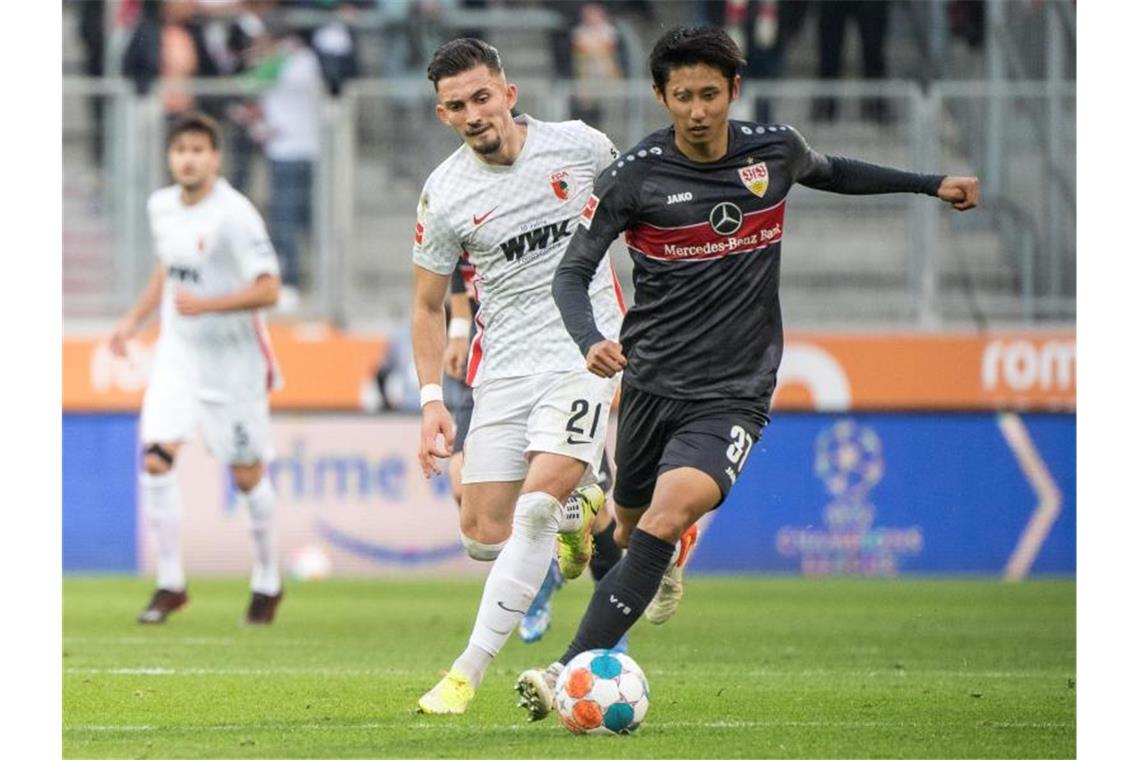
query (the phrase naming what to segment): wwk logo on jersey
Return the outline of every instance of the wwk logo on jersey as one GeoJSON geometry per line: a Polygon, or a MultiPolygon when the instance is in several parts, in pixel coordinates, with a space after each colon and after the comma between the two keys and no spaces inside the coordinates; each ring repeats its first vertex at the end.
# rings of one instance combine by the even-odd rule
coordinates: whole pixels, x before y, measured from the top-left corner
{"type": "Polygon", "coordinates": [[[565,201],[569,199],[573,189],[573,185],[572,176],[568,170],[564,169],[552,173],[549,177],[550,184],[557,198],[561,201],[565,201]]]}
{"type": "Polygon", "coordinates": [[[738,170],[741,181],[748,190],[758,197],[763,197],[769,185],[769,174],[765,161],[760,163],[743,167],[738,170]]]}
{"type": "Polygon", "coordinates": [[[546,248],[574,232],[572,225],[574,218],[570,218],[531,229],[500,244],[500,248],[510,263],[524,256],[546,248]]]}

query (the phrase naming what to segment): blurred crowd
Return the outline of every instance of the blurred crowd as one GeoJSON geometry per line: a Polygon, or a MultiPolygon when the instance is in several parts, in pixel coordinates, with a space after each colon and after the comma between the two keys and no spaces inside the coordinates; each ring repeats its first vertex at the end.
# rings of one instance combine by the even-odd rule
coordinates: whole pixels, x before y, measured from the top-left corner
{"type": "MultiPolygon", "coordinates": [[[[436,46],[456,36],[494,36],[494,30],[451,23],[449,15],[459,11],[463,24],[488,16],[478,12],[535,8],[558,12],[562,23],[546,33],[553,76],[576,82],[569,115],[601,127],[606,114],[598,91],[608,82],[645,75],[642,61],[632,60],[631,48],[645,54],[661,27],[678,23],[724,26],[746,52],[748,81],[785,77],[792,45],[814,44],[814,76],[825,79],[859,76],[873,80],[888,77],[885,47],[890,16],[890,0],[700,0],[681,4],[647,0],[562,0],[555,2],[508,0],[116,0],[65,0],[77,6],[85,76],[126,76],[140,94],[158,90],[165,115],[171,118],[191,108],[203,109],[224,124],[228,175],[233,185],[246,193],[256,165],[263,164],[268,192],[266,215],[283,266],[283,310],[294,307],[308,269],[303,251],[310,250],[314,164],[318,155],[321,99],[337,96],[354,77],[419,77],[436,46]],[[177,87],[179,82],[219,77],[244,77],[251,85],[248,99],[212,96],[177,87]],[[860,68],[853,72],[842,71],[848,39],[858,39],[860,68]]],[[[984,14],[980,0],[954,0],[945,5],[951,32],[973,45],[980,44],[984,14]]],[[[884,124],[892,119],[884,100],[869,98],[862,103],[860,118],[884,124]]],[[[753,115],[762,122],[775,118],[761,87],[751,87],[753,115]]],[[[812,104],[811,118],[829,122],[838,116],[835,99],[821,98],[812,104]]],[[[100,100],[94,99],[92,151],[102,155],[100,100]]]]}

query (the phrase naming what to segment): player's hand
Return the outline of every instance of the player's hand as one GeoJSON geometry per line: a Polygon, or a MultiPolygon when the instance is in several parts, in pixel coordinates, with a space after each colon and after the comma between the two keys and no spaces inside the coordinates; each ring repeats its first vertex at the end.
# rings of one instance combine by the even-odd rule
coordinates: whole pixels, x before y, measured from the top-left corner
{"type": "Polygon", "coordinates": [[[127,358],[127,345],[135,330],[134,324],[128,319],[124,319],[116,325],[110,337],[109,344],[110,349],[113,355],[122,358],[127,358]]]}
{"type": "Polygon", "coordinates": [[[463,381],[465,377],[466,366],[468,351],[468,340],[464,338],[451,338],[446,345],[443,360],[443,369],[446,374],[457,380],[463,381]]]}
{"type": "Polygon", "coordinates": [[[942,181],[938,189],[938,197],[942,200],[951,204],[958,210],[962,211],[971,209],[977,206],[979,199],[979,181],[977,177],[967,177],[947,176],[942,181]]]}
{"type": "Polygon", "coordinates": [[[183,289],[180,289],[175,292],[174,301],[175,307],[179,314],[186,316],[192,316],[199,315],[208,311],[205,299],[200,298],[183,289]]]}
{"type": "Polygon", "coordinates": [[[441,401],[431,401],[422,408],[421,438],[418,458],[425,478],[429,478],[434,474],[439,474],[441,469],[437,459],[447,458],[452,455],[455,433],[454,423],[450,414],[441,401]]]}
{"type": "Polygon", "coordinates": [[[603,340],[592,345],[586,354],[586,365],[588,370],[596,375],[608,378],[623,370],[627,363],[619,342],[608,340],[603,340]]]}

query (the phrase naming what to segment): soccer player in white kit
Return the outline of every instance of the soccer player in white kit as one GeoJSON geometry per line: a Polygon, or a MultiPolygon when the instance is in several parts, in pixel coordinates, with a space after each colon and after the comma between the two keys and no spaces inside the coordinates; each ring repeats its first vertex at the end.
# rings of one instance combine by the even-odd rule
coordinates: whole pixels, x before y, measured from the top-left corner
{"type": "MultiPolygon", "coordinates": [[[[552,279],[599,173],[618,155],[608,137],[580,122],[546,123],[525,115],[512,118],[518,88],[506,80],[497,50],[480,40],[460,38],[440,47],[428,67],[428,77],[436,87],[438,118],[458,133],[465,143],[430,174],[419,201],[414,250],[413,345],[421,389],[422,429],[419,456],[425,477],[440,470],[435,457],[449,457],[454,427],[440,390],[445,338],[443,301],[461,250],[474,266],[479,305],[466,378],[474,390],[474,408],[464,453],[460,535],[472,558],[493,561],[468,645],[440,682],[418,700],[419,710],[431,714],[464,713],[490,664],[531,603],[547,571],[557,535],[560,545],[560,562],[573,578],[589,560],[588,550],[571,562],[561,562],[589,539],[589,524],[606,498],[598,486],[574,490],[600,466],[616,378],[601,378],[587,371],[560,318],[551,293],[552,279]]],[[[616,337],[621,322],[620,297],[609,260],[601,263],[589,289],[602,331],[616,337]]]]}
{"type": "Polygon", "coordinates": [[[188,602],[180,545],[181,501],[173,469],[178,450],[199,426],[209,450],[230,468],[235,484],[249,508],[255,556],[251,581],[252,595],[246,614],[247,623],[271,623],[282,595],[274,535],[275,494],[263,466],[270,452],[268,392],[281,381],[260,310],[276,303],[280,284],[277,258],[260,215],[250,201],[220,177],[220,133],[216,122],[201,113],[190,113],[173,123],[167,139],[168,162],[175,184],[152,193],[147,208],[157,263],[147,287],[113,331],[109,345],[116,354],[125,355],[127,341],[159,306],[161,326],[150,381],[144,397],[140,424],[143,455],[140,497],[157,545],[157,587],[147,607],[138,616],[139,623],[160,623],[188,602]]]}

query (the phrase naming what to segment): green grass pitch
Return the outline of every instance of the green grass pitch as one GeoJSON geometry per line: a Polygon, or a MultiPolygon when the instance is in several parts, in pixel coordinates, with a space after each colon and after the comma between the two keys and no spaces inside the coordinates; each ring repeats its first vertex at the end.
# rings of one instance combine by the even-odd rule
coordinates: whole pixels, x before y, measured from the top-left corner
{"type": "Polygon", "coordinates": [[[240,580],[191,580],[191,604],[162,627],[137,626],[133,617],[149,595],[149,582],[132,578],[66,578],[63,586],[63,748],[67,757],[777,757],[1047,758],[1076,756],[1075,583],[1069,579],[1007,584],[991,580],[837,580],[699,577],[688,580],[685,599],[675,619],[658,628],[642,621],[631,631],[631,653],[647,673],[652,695],[647,721],[629,737],[573,737],[554,719],[531,725],[514,705],[513,681],[519,670],[553,660],[571,637],[592,585],[585,577],[556,595],[554,625],[543,640],[530,646],[513,637],[495,662],[467,715],[447,717],[414,714],[415,701],[464,646],[480,593],[480,582],[342,580],[290,585],[274,626],[257,629],[238,626],[248,592],[240,580]]]}

